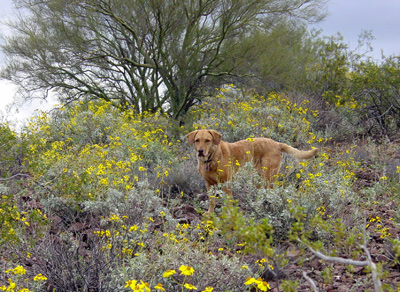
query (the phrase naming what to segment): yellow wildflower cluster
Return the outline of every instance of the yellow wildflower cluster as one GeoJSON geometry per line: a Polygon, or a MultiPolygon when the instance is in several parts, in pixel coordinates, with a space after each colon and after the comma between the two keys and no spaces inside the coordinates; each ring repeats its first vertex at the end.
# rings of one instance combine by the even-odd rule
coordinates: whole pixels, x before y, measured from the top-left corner
{"type": "Polygon", "coordinates": [[[269,284],[265,281],[264,281],[260,278],[257,279],[253,278],[249,277],[244,284],[247,285],[253,286],[257,288],[257,290],[262,291],[268,291],[266,290],[271,289],[269,284]]]}
{"type": "Polygon", "coordinates": [[[347,109],[345,110],[353,111],[357,109],[361,109],[361,108],[365,107],[365,104],[359,103],[361,102],[355,100],[354,97],[345,97],[338,95],[336,95],[335,97],[336,103],[335,101],[335,106],[338,108],[347,109]]]}
{"type": "Polygon", "coordinates": [[[30,226],[32,222],[36,223],[45,224],[47,221],[47,216],[39,209],[35,209],[27,211],[22,211],[17,207],[12,195],[7,195],[5,194],[0,196],[0,222],[3,222],[0,226],[0,234],[4,243],[6,240],[11,242],[18,239],[18,233],[23,232],[26,228],[30,226]]]}
{"type": "MultiPolygon", "coordinates": [[[[0,291],[19,292],[30,292],[32,291],[27,288],[20,288],[19,282],[24,282],[24,284],[30,280],[27,278],[22,278],[26,273],[26,269],[22,266],[20,265],[16,267],[15,268],[6,270],[5,273],[6,274],[12,275],[16,275],[18,280],[13,280],[12,278],[8,278],[8,285],[1,285],[0,287],[0,291]]],[[[37,274],[33,279],[34,282],[42,282],[47,281],[47,277],[41,274],[37,274]]]]}
{"type": "MultiPolygon", "coordinates": [[[[386,238],[391,236],[393,235],[389,232],[389,228],[384,226],[380,217],[378,216],[374,217],[372,217],[369,219],[369,223],[367,223],[366,228],[367,229],[372,225],[374,225],[375,226],[374,231],[380,234],[380,238],[386,238]]],[[[390,220],[394,219],[392,218],[388,219],[390,220]]]]}
{"type": "Polygon", "coordinates": [[[312,111],[307,107],[309,102],[307,100],[299,104],[290,101],[285,95],[276,93],[270,93],[265,97],[252,93],[244,93],[235,89],[228,90],[219,90],[216,98],[210,98],[205,100],[202,105],[192,110],[191,114],[194,116],[195,123],[193,125],[194,129],[212,128],[224,133],[235,133],[240,125],[241,132],[251,133],[257,137],[269,137],[274,139],[278,136],[292,140],[294,135],[299,141],[307,141],[311,144],[316,142],[320,143],[326,140],[318,137],[310,131],[310,119],[318,118],[318,111],[312,111]]]}
{"type": "MultiPolygon", "coordinates": [[[[129,287],[132,291],[137,292],[149,292],[151,291],[150,286],[147,282],[140,281],[140,284],[138,281],[134,280],[127,280],[125,288],[129,287]]],[[[186,283],[186,278],[187,276],[191,276],[195,271],[192,267],[183,265],[181,265],[179,269],[181,272],[180,274],[185,276],[183,283],[177,283],[188,290],[197,290],[197,287],[189,283],[186,283]]],[[[164,272],[162,276],[165,278],[169,278],[178,273],[174,270],[168,270],[164,272]]],[[[158,282],[158,284],[154,286],[154,289],[160,291],[166,291],[162,284],[158,282]]],[[[202,292],[211,292],[214,288],[208,287],[202,292]]]]}
{"type": "Polygon", "coordinates": [[[158,113],[145,113],[140,115],[131,110],[122,112],[113,106],[111,102],[97,101],[98,102],[77,103],[73,106],[61,107],[62,120],[54,120],[44,113],[35,118],[30,122],[27,135],[30,137],[29,152],[25,159],[29,169],[40,180],[49,180],[46,176],[53,173],[58,178],[46,187],[56,190],[63,190],[61,195],[72,199],[93,200],[101,199],[110,187],[111,188],[124,192],[133,189],[140,180],[147,177],[148,170],[156,173],[160,183],[169,175],[171,162],[167,159],[175,156],[170,154],[173,144],[165,132],[167,126],[164,116],[158,113]],[[155,154],[165,156],[155,160],[155,154]],[[155,161],[166,163],[164,165],[155,164],[155,161]]]}
{"type": "Polygon", "coordinates": [[[145,240],[148,234],[148,222],[154,222],[153,218],[149,217],[143,219],[146,221],[139,226],[135,224],[133,225],[129,225],[130,218],[126,215],[120,216],[115,214],[111,214],[107,219],[110,223],[114,223],[112,229],[98,230],[92,232],[104,240],[104,244],[101,249],[104,251],[111,250],[112,248],[113,252],[118,253],[120,257],[124,257],[139,256],[139,254],[143,249],[146,245],[145,240]]]}

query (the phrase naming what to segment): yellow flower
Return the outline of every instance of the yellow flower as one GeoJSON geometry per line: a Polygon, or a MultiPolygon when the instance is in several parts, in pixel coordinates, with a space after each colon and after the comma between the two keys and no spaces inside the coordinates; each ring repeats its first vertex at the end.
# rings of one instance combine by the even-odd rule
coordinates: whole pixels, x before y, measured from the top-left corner
{"type": "Polygon", "coordinates": [[[149,285],[147,282],[143,282],[141,279],[141,282],[137,290],[137,292],[143,292],[143,291],[147,292],[151,292],[151,288],[150,290],[149,285]]]}
{"type": "Polygon", "coordinates": [[[130,280],[126,282],[125,288],[129,287],[133,290],[135,290],[137,285],[136,286],[137,282],[136,280],[130,280]]]}
{"type": "Polygon", "coordinates": [[[263,281],[260,278],[259,281],[257,284],[257,288],[261,290],[262,291],[267,291],[268,289],[272,289],[271,288],[267,282],[263,281]]]}
{"type": "Polygon", "coordinates": [[[165,278],[167,278],[177,273],[176,272],[175,270],[166,270],[168,271],[164,272],[162,276],[165,278]]]}
{"type": "Polygon", "coordinates": [[[10,279],[8,279],[9,285],[8,289],[7,287],[5,291],[9,291],[13,292],[16,287],[16,283],[12,282],[12,279],[8,278],[10,279]]]}
{"type": "Polygon", "coordinates": [[[265,281],[263,281],[260,279],[258,279],[259,282],[257,284],[257,288],[261,290],[262,291],[267,291],[269,288],[270,290],[270,288],[269,284],[265,281]]]}
{"type": "Polygon", "coordinates": [[[22,275],[26,274],[26,270],[21,266],[17,266],[16,268],[4,271],[7,273],[11,272],[12,273],[15,275],[18,274],[22,275]]]}
{"type": "Polygon", "coordinates": [[[165,290],[162,285],[163,284],[159,283],[154,287],[156,290],[164,291],[165,291],[165,290]]]}
{"type": "Polygon", "coordinates": [[[33,280],[36,281],[46,281],[47,279],[47,277],[41,274],[39,274],[35,276],[33,280]]]}
{"type": "Polygon", "coordinates": [[[148,283],[141,281],[140,280],[140,284],[135,280],[130,280],[126,282],[125,288],[129,287],[130,288],[135,292],[141,292],[145,291],[146,292],[150,292],[151,290],[148,283]]]}
{"type": "Polygon", "coordinates": [[[182,275],[186,275],[189,276],[193,274],[195,270],[191,267],[190,266],[186,266],[182,265],[179,269],[180,270],[182,275]]]}
{"type": "Polygon", "coordinates": [[[108,219],[111,221],[119,221],[120,219],[120,217],[118,215],[114,214],[112,214],[108,219]]]}
{"type": "Polygon", "coordinates": [[[247,285],[251,285],[255,283],[256,283],[256,279],[254,278],[249,277],[245,280],[247,281],[243,284],[247,285]]]}
{"type": "Polygon", "coordinates": [[[264,282],[261,278],[255,279],[256,278],[251,278],[249,277],[244,284],[246,285],[250,285],[254,284],[258,286],[256,287],[262,291],[266,291],[271,288],[270,287],[269,285],[265,280],[264,282]]]}
{"type": "Polygon", "coordinates": [[[212,287],[207,287],[201,292],[212,292],[214,288],[212,287]]]}
{"type": "Polygon", "coordinates": [[[138,228],[138,226],[136,225],[134,225],[130,227],[129,232],[136,231],[138,228]]]}
{"type": "Polygon", "coordinates": [[[139,167],[139,169],[137,170],[142,171],[146,171],[147,169],[143,167],[139,167]]]}
{"type": "Polygon", "coordinates": [[[183,286],[187,289],[190,290],[197,290],[197,286],[196,288],[194,285],[187,283],[183,286]]]}

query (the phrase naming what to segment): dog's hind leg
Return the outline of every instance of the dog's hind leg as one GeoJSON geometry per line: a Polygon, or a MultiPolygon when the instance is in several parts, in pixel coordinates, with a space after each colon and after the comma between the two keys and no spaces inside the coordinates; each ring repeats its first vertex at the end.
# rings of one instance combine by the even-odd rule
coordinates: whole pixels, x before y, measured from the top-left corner
{"type": "Polygon", "coordinates": [[[273,157],[263,157],[261,160],[261,175],[263,178],[268,187],[272,187],[272,185],[274,178],[278,173],[281,165],[281,156],[277,156],[273,157]]]}

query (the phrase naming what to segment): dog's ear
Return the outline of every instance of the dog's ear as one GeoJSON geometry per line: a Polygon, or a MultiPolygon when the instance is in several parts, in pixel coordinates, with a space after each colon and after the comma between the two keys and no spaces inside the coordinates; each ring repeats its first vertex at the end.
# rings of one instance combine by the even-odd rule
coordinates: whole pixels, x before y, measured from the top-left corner
{"type": "Polygon", "coordinates": [[[210,133],[213,137],[213,142],[215,145],[219,145],[221,141],[222,137],[222,136],[223,135],[218,132],[214,130],[209,130],[210,133]]]}
{"type": "Polygon", "coordinates": [[[198,131],[196,131],[198,130],[194,131],[188,134],[187,135],[186,137],[189,144],[190,145],[192,145],[194,143],[195,139],[195,137],[198,131]]]}

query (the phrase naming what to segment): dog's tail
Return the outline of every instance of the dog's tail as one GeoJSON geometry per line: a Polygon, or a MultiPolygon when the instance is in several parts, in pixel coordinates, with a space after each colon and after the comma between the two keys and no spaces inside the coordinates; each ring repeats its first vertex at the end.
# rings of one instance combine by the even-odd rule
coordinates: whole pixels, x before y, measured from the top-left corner
{"type": "Polygon", "coordinates": [[[315,148],[311,150],[307,151],[302,151],[292,147],[284,143],[279,143],[281,151],[284,152],[297,159],[309,159],[313,157],[317,154],[318,150],[318,148],[315,148]]]}

